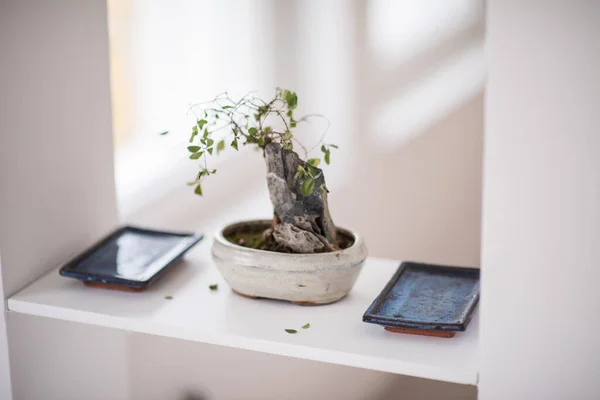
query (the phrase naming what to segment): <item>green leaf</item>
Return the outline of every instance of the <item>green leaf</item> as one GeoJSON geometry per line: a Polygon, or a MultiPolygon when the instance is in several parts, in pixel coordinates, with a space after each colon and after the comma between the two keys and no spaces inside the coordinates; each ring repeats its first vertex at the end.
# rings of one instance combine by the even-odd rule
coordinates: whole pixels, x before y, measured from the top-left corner
{"type": "Polygon", "coordinates": [[[215,118],[218,119],[220,119],[220,115],[219,114],[215,114],[215,118]]]}
{"type": "Polygon", "coordinates": [[[330,163],[330,150],[328,150],[325,152],[324,159],[325,162],[328,166],[330,163]]]}
{"type": "Polygon", "coordinates": [[[265,136],[260,136],[260,139],[259,137],[258,142],[259,146],[263,147],[265,144],[265,136]]]}
{"type": "Polygon", "coordinates": [[[209,135],[209,133],[206,127],[204,130],[203,136],[203,140],[204,139],[206,140],[208,137],[209,135]]]}
{"type": "Polygon", "coordinates": [[[188,186],[193,186],[197,184],[200,180],[204,173],[204,171],[199,171],[194,181],[190,182],[187,183],[188,186]]]}
{"type": "Polygon", "coordinates": [[[255,135],[257,133],[257,129],[254,127],[252,127],[248,129],[248,133],[251,135],[255,135]]]}
{"type": "Polygon", "coordinates": [[[286,140],[290,140],[294,137],[293,136],[290,132],[286,132],[285,134],[284,132],[283,139],[286,140]]]}
{"type": "Polygon", "coordinates": [[[225,106],[223,106],[222,109],[229,109],[233,108],[233,106],[227,105],[225,106]]]}
{"type": "Polygon", "coordinates": [[[218,290],[218,284],[211,284],[209,287],[211,291],[215,291],[218,290]]]}
{"type": "Polygon", "coordinates": [[[283,145],[283,149],[288,150],[293,150],[293,146],[292,142],[288,142],[283,145]]]}
{"type": "Polygon", "coordinates": [[[196,160],[200,158],[203,154],[203,152],[200,152],[192,154],[188,157],[191,159],[196,160]]]}
{"type": "Polygon", "coordinates": [[[159,133],[160,136],[165,135],[169,133],[169,131],[166,131],[159,133]]]}
{"type": "Polygon", "coordinates": [[[225,142],[226,141],[222,140],[217,143],[217,153],[219,153],[225,149],[225,142]]]}
{"type": "Polygon", "coordinates": [[[336,149],[340,148],[336,145],[332,144],[328,146],[335,148],[336,149]]]}
{"type": "Polygon", "coordinates": [[[213,145],[214,144],[214,140],[212,139],[207,139],[207,146],[209,147],[213,145]]]}
{"type": "Polygon", "coordinates": [[[298,99],[296,93],[292,92],[288,90],[284,90],[284,99],[288,106],[289,110],[294,110],[297,106],[298,99]]]}
{"type": "Polygon", "coordinates": [[[195,124],[192,128],[192,134],[189,140],[190,143],[192,143],[194,139],[198,134],[198,129],[196,125],[195,124]]]}
{"type": "Polygon", "coordinates": [[[326,147],[324,146],[326,145],[322,145],[321,147],[321,151],[324,153],[328,152],[327,151],[326,147]]]}
{"type": "Polygon", "coordinates": [[[211,174],[215,174],[217,171],[216,169],[212,169],[214,170],[210,171],[211,174]]]}
{"type": "Polygon", "coordinates": [[[311,178],[304,181],[301,186],[301,194],[305,196],[309,195],[313,192],[315,184],[315,180],[311,178]]]}
{"type": "Polygon", "coordinates": [[[320,159],[316,158],[312,158],[307,161],[307,162],[309,165],[316,168],[320,163],[320,159]]]}
{"type": "Polygon", "coordinates": [[[213,153],[213,148],[211,147],[207,149],[208,153],[212,155],[213,153]]]}
{"type": "Polygon", "coordinates": [[[263,131],[267,133],[272,131],[272,128],[269,126],[267,126],[263,128],[263,131]]]}
{"type": "Polygon", "coordinates": [[[310,328],[310,323],[306,323],[306,324],[302,326],[302,329],[306,329],[310,328]]]}
{"type": "Polygon", "coordinates": [[[297,330],[293,329],[285,329],[285,333],[286,332],[289,334],[296,334],[297,332],[297,330]]]}
{"type": "Polygon", "coordinates": [[[297,122],[295,120],[291,120],[290,122],[290,126],[291,128],[295,128],[297,126],[297,122]]]}
{"type": "Polygon", "coordinates": [[[205,125],[206,125],[208,121],[204,119],[202,119],[197,121],[197,124],[200,130],[202,130],[204,126],[205,125]]]}
{"type": "Polygon", "coordinates": [[[171,296],[165,296],[165,299],[167,300],[171,300],[174,298],[171,296]]]}
{"type": "Polygon", "coordinates": [[[201,148],[198,146],[188,146],[187,148],[190,152],[195,153],[197,153],[201,148]]]}
{"type": "Polygon", "coordinates": [[[231,146],[233,148],[237,151],[238,149],[238,143],[237,138],[232,141],[231,146]]]}
{"type": "Polygon", "coordinates": [[[198,184],[195,189],[194,192],[196,194],[200,196],[202,196],[202,191],[201,186],[202,185],[198,184]]]}

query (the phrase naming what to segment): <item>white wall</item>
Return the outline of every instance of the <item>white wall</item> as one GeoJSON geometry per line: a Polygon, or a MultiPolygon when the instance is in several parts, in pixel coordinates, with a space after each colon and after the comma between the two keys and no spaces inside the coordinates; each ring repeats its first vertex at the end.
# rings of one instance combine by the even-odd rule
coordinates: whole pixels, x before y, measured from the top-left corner
{"type": "Polygon", "coordinates": [[[3,284],[7,297],[41,274],[87,246],[116,225],[116,211],[114,186],[106,8],[105,0],[78,1],[10,0],[2,3],[0,15],[0,38],[2,46],[0,116],[0,244],[3,260],[3,284]]]}
{"type": "Polygon", "coordinates": [[[480,370],[479,395],[481,400],[500,399],[596,399],[600,397],[600,311],[600,292],[597,285],[600,280],[600,103],[600,23],[600,3],[591,1],[563,2],[510,2],[493,0],[488,2],[487,19],[487,45],[488,77],[486,93],[484,185],[480,370]]]}
{"type": "MultiPolygon", "coordinates": [[[[113,174],[106,3],[102,0],[75,1],[9,0],[0,2],[0,245],[2,253],[0,291],[2,301],[31,281],[98,239],[117,224],[117,218],[113,174]]],[[[14,367],[19,361],[13,353],[24,343],[28,335],[34,335],[45,326],[31,324],[28,329],[19,331],[4,314],[4,300],[0,317],[0,399],[10,399],[8,356],[5,344],[6,334],[5,323],[13,332],[9,347],[14,367]]],[[[12,371],[18,389],[28,378],[28,373],[36,370],[36,358],[30,364],[12,371]]],[[[32,398],[18,393],[15,389],[17,399],[32,398]]],[[[56,337],[64,333],[58,330],[56,337]]]]}

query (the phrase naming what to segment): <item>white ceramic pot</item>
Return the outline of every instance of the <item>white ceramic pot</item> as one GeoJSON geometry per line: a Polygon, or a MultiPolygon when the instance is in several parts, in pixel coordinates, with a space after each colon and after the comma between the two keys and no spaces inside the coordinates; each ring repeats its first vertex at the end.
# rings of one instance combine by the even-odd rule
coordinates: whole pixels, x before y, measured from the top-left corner
{"type": "Polygon", "coordinates": [[[367,249],[362,237],[353,232],[338,228],[338,232],[353,239],[354,243],[349,247],[340,251],[314,254],[292,254],[273,252],[248,248],[230,242],[224,237],[238,228],[251,224],[266,229],[272,221],[260,220],[231,224],[220,230],[215,234],[212,250],[213,258],[222,275],[235,292],[246,297],[279,299],[305,305],[326,304],[338,301],[349,293],[359,275],[367,255],[367,249]]]}

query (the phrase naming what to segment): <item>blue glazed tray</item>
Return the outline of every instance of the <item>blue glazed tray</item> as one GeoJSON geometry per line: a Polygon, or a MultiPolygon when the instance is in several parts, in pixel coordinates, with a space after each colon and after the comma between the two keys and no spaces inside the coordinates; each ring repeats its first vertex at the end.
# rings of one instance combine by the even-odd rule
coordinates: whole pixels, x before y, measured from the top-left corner
{"type": "Polygon", "coordinates": [[[479,269],[456,267],[410,262],[403,262],[395,274],[377,298],[371,305],[363,316],[363,321],[382,325],[391,331],[435,336],[452,337],[456,331],[465,331],[479,300],[479,287],[480,273],[479,269]]]}

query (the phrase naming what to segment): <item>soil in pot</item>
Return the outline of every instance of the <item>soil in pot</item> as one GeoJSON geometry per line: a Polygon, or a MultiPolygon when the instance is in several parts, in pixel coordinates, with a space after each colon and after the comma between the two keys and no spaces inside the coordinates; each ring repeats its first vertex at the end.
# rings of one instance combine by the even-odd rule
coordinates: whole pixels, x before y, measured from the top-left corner
{"type": "MultiPolygon", "coordinates": [[[[234,244],[249,248],[270,251],[285,253],[294,253],[293,251],[280,245],[273,239],[271,230],[268,224],[254,223],[236,225],[230,227],[223,232],[224,237],[230,242],[234,244]]],[[[354,244],[354,238],[343,230],[337,230],[336,244],[337,250],[342,250],[348,248],[354,244]]]]}

